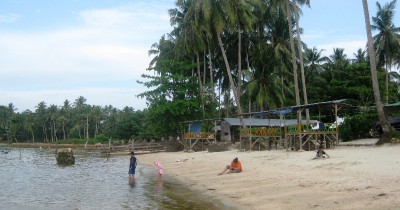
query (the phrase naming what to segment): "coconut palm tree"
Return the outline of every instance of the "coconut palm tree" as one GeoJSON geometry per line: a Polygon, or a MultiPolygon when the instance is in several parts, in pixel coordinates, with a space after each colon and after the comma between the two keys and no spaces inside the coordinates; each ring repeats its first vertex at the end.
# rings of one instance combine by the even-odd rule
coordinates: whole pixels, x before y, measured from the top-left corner
{"type": "Polygon", "coordinates": [[[278,66],[281,61],[275,54],[277,53],[273,47],[269,45],[259,45],[254,51],[252,60],[251,64],[254,69],[254,72],[247,85],[246,94],[251,101],[256,101],[261,111],[279,108],[283,103],[286,95],[293,95],[289,87],[285,86],[282,87],[280,80],[279,72],[275,71],[276,66],[278,66]],[[276,91],[282,88],[284,93],[284,94],[280,91],[276,91]]]}
{"type": "Polygon", "coordinates": [[[337,71],[342,71],[346,69],[349,64],[349,60],[344,52],[344,48],[334,48],[333,50],[333,54],[330,55],[328,60],[327,62],[327,66],[329,71],[327,75],[327,79],[330,80],[339,79],[341,78],[336,78],[335,74],[336,76],[337,71]]]}
{"type": "Polygon", "coordinates": [[[377,110],[379,120],[382,128],[383,134],[381,138],[377,143],[377,144],[381,144],[387,142],[391,139],[392,131],[392,129],[388,122],[388,120],[384,112],[383,105],[381,99],[379,88],[376,65],[375,52],[373,45],[373,39],[371,31],[371,27],[369,17],[369,13],[367,0],[362,0],[363,6],[364,16],[365,20],[368,44],[368,52],[370,60],[371,74],[371,78],[372,80],[375,103],[377,110]]]}
{"type": "Polygon", "coordinates": [[[351,60],[353,61],[352,62],[357,64],[366,63],[367,61],[366,53],[367,53],[366,51],[361,49],[360,47],[355,54],[354,52],[353,54],[355,58],[351,60]]]}
{"type": "MultiPolygon", "coordinates": [[[[286,5],[286,11],[288,22],[289,29],[290,43],[292,58],[293,76],[294,80],[295,96],[296,101],[296,105],[300,105],[300,98],[298,80],[297,63],[296,52],[294,42],[293,28],[292,17],[293,19],[291,7],[290,0],[287,0],[285,1],[286,5]]],[[[298,120],[301,120],[301,114],[299,110],[298,113],[298,120]]]]}
{"type": "Polygon", "coordinates": [[[386,81],[386,104],[389,100],[389,70],[392,65],[396,55],[400,53],[400,27],[395,27],[393,22],[396,0],[393,0],[382,7],[378,1],[376,4],[378,10],[376,17],[372,17],[373,26],[372,24],[371,27],[372,29],[380,32],[373,37],[374,41],[374,48],[376,51],[378,59],[377,66],[381,66],[385,65],[386,81]]]}
{"type": "MultiPolygon", "coordinates": [[[[300,65],[300,69],[302,85],[304,104],[308,106],[308,100],[306,82],[305,78],[303,54],[303,44],[301,40],[301,31],[299,21],[299,16],[301,12],[301,11],[298,6],[305,5],[310,6],[310,0],[296,0],[298,1],[294,1],[294,13],[296,24],[297,40],[299,56],[300,65]]],[[[310,120],[309,109],[306,109],[306,117],[308,123],[310,120]]]]}
{"type": "Polygon", "coordinates": [[[47,107],[46,103],[43,101],[36,106],[35,114],[36,112],[36,118],[39,122],[41,124],[43,133],[43,137],[46,143],[47,141],[48,143],[47,128],[48,118],[47,107]]]}
{"type": "Polygon", "coordinates": [[[188,55],[195,55],[196,59],[197,69],[197,75],[199,88],[201,99],[201,105],[204,119],[205,115],[205,95],[204,84],[201,77],[201,72],[200,53],[204,52],[206,48],[206,40],[204,39],[201,21],[196,21],[199,17],[196,9],[196,5],[194,1],[188,1],[178,0],[176,3],[177,8],[169,10],[170,18],[171,25],[175,27],[171,34],[176,37],[176,49],[177,54],[181,56],[188,55]]]}
{"type": "Polygon", "coordinates": [[[231,23],[236,23],[235,21],[236,19],[234,10],[232,7],[230,0],[223,0],[219,1],[211,0],[204,0],[202,1],[198,1],[198,13],[202,15],[204,27],[207,37],[211,38],[213,33],[216,35],[219,47],[224,61],[231,90],[234,96],[237,108],[237,112],[240,116],[242,114],[242,110],[239,95],[237,91],[236,86],[233,80],[231,73],[231,66],[229,62],[221,35],[224,30],[231,30],[234,28],[231,23]]]}
{"type": "Polygon", "coordinates": [[[241,99],[242,85],[242,37],[243,33],[244,33],[252,28],[255,17],[252,12],[252,9],[259,3],[255,0],[243,0],[241,1],[231,1],[232,9],[235,14],[233,17],[233,21],[236,23],[238,38],[238,46],[237,44],[238,50],[237,49],[238,61],[237,68],[238,70],[237,97],[241,99]]]}
{"type": "Polygon", "coordinates": [[[55,105],[53,104],[49,106],[48,111],[50,123],[50,125],[51,141],[53,142],[58,140],[57,138],[56,121],[58,117],[57,118],[58,112],[58,107],[55,105]]]}
{"type": "Polygon", "coordinates": [[[319,50],[315,47],[311,48],[313,49],[306,48],[305,53],[304,60],[305,58],[305,66],[307,67],[309,75],[310,74],[321,74],[325,69],[323,64],[329,61],[329,58],[325,56],[322,56],[323,49],[321,50],[319,50]]]}

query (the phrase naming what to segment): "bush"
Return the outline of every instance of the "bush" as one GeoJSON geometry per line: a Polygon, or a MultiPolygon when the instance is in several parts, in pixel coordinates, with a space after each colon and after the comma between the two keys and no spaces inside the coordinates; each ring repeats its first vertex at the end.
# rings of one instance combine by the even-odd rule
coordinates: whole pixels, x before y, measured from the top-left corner
{"type": "Polygon", "coordinates": [[[85,144],[86,140],[84,139],[78,139],[73,138],[69,139],[61,140],[57,141],[57,144],[85,144]]]}
{"type": "Polygon", "coordinates": [[[343,124],[339,126],[339,132],[340,138],[344,141],[348,141],[361,138],[366,138],[370,137],[370,130],[375,126],[376,120],[376,115],[372,114],[358,114],[350,117],[346,117],[344,122],[343,124]]]}
{"type": "Polygon", "coordinates": [[[103,134],[100,134],[96,136],[95,141],[98,143],[108,143],[109,139],[108,137],[103,134]]]}

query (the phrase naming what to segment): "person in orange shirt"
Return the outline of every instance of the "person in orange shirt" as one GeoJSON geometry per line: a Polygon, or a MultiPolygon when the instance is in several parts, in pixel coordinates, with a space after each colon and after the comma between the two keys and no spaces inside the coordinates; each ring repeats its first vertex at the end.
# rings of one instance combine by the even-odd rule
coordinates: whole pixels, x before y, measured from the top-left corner
{"type": "Polygon", "coordinates": [[[230,165],[227,165],[222,172],[217,175],[223,175],[227,170],[228,172],[226,173],[238,173],[242,172],[242,168],[241,163],[238,159],[237,157],[235,158],[234,158],[230,165]]]}

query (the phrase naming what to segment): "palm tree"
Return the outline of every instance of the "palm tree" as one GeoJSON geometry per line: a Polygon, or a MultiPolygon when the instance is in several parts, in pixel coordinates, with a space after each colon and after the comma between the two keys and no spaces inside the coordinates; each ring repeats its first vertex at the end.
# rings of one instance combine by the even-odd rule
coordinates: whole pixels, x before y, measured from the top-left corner
{"type": "Polygon", "coordinates": [[[371,77],[373,85],[373,89],[375,101],[375,103],[381,127],[382,127],[383,134],[381,138],[377,143],[377,144],[381,144],[387,142],[391,139],[392,131],[392,129],[388,122],[388,120],[384,112],[383,106],[380,95],[378,79],[377,75],[375,55],[375,51],[373,47],[373,39],[371,31],[371,27],[369,17],[369,13],[367,0],[362,0],[363,6],[366,29],[368,40],[368,52],[370,60],[371,72],[371,77]]]}
{"type": "Polygon", "coordinates": [[[324,71],[325,71],[323,63],[328,62],[329,60],[329,58],[325,56],[322,56],[323,48],[322,50],[318,50],[315,46],[311,49],[307,48],[305,51],[305,62],[306,62],[305,66],[307,67],[309,74],[320,74],[324,71]]]}
{"type": "Polygon", "coordinates": [[[252,26],[254,21],[255,17],[252,12],[253,6],[258,5],[256,1],[252,0],[244,0],[242,1],[231,1],[233,12],[235,15],[233,16],[237,26],[238,40],[238,49],[237,53],[238,57],[238,62],[237,66],[238,72],[237,97],[241,99],[242,85],[242,34],[251,29],[252,26]]]}
{"type": "Polygon", "coordinates": [[[372,17],[373,25],[371,25],[372,30],[377,30],[380,32],[373,37],[374,41],[374,48],[376,51],[378,58],[378,66],[382,66],[385,65],[386,81],[386,103],[390,102],[389,101],[389,76],[388,72],[392,65],[396,55],[400,53],[400,27],[395,27],[393,23],[394,13],[396,2],[396,0],[393,0],[382,7],[378,1],[376,4],[378,9],[376,17],[372,17]]]}
{"type": "Polygon", "coordinates": [[[47,107],[46,103],[43,101],[36,106],[36,110],[35,111],[37,119],[42,126],[43,136],[45,142],[48,142],[47,131],[47,124],[48,120],[47,107]]]}
{"type": "Polygon", "coordinates": [[[91,115],[92,115],[95,122],[94,138],[96,138],[98,133],[99,133],[100,123],[102,119],[104,114],[103,113],[100,106],[93,106],[91,110],[91,115]]]}
{"type": "Polygon", "coordinates": [[[315,47],[311,48],[313,49],[306,48],[304,53],[305,69],[305,77],[308,82],[308,86],[313,88],[308,89],[308,96],[313,99],[314,102],[318,101],[322,101],[325,99],[323,94],[320,93],[324,90],[328,89],[328,83],[324,76],[326,72],[325,63],[330,60],[327,56],[323,56],[322,53],[325,50],[319,50],[315,47]]]}
{"type": "Polygon", "coordinates": [[[201,99],[201,103],[203,118],[205,117],[205,94],[204,85],[201,76],[201,72],[200,53],[205,51],[206,46],[206,42],[202,33],[202,26],[200,21],[196,21],[199,17],[196,8],[196,4],[192,1],[188,1],[178,0],[175,4],[179,7],[174,9],[169,10],[171,26],[176,26],[171,34],[176,36],[176,41],[177,53],[181,55],[196,55],[197,75],[199,88],[201,99]]]}
{"type": "Polygon", "coordinates": [[[353,53],[353,54],[355,58],[353,59],[352,60],[353,63],[360,64],[365,63],[367,62],[366,53],[367,53],[366,51],[361,49],[360,47],[357,52],[358,53],[353,53]]]}
{"type": "Polygon", "coordinates": [[[70,120],[72,106],[71,105],[69,100],[65,100],[62,107],[61,107],[60,111],[60,115],[59,119],[61,122],[61,123],[62,128],[63,136],[64,141],[67,137],[68,136],[67,131],[66,127],[71,119],[70,120]]]}
{"type": "MultiPolygon", "coordinates": [[[[299,89],[298,80],[297,63],[296,52],[294,44],[293,26],[292,19],[293,18],[290,6],[291,6],[290,1],[291,0],[286,0],[286,11],[288,21],[290,41],[291,50],[292,58],[293,76],[294,80],[295,96],[296,101],[296,105],[300,105],[300,98],[299,89]]],[[[301,113],[302,112],[298,111],[298,119],[300,122],[301,118],[301,113]]],[[[300,144],[301,146],[301,141],[300,144]]]]}
{"type": "Polygon", "coordinates": [[[329,58],[327,62],[327,66],[329,67],[329,72],[330,70],[328,77],[329,80],[339,79],[341,78],[335,78],[335,76],[338,71],[342,71],[346,69],[349,63],[349,61],[346,54],[344,52],[344,48],[334,48],[333,50],[333,54],[329,56],[329,58]]]}
{"type": "Polygon", "coordinates": [[[58,107],[56,105],[52,104],[48,109],[49,118],[50,120],[50,124],[51,140],[52,142],[57,141],[56,123],[56,121],[58,113],[58,107]]]}
{"type": "MultiPolygon", "coordinates": [[[[301,31],[299,22],[299,18],[300,10],[297,5],[295,0],[294,5],[294,13],[296,24],[297,40],[300,64],[301,80],[302,81],[304,104],[308,106],[308,100],[306,84],[303,59],[303,45],[301,39],[301,35],[300,31],[301,31]]],[[[310,0],[297,0],[300,6],[301,5],[305,5],[310,6],[310,0]]],[[[306,109],[306,115],[307,123],[309,122],[310,118],[309,113],[309,109],[306,109]]]]}
{"type": "Polygon", "coordinates": [[[35,124],[34,121],[34,113],[33,113],[29,110],[25,110],[23,113],[24,117],[25,115],[24,122],[24,130],[25,128],[27,132],[31,134],[32,138],[32,141],[34,144],[35,140],[35,136],[34,131],[33,129],[35,124]]]}
{"type": "Polygon", "coordinates": [[[239,95],[235,86],[231,73],[231,68],[229,63],[224,45],[222,40],[221,35],[224,29],[231,30],[232,28],[232,23],[235,23],[235,13],[229,0],[223,0],[219,1],[211,0],[204,0],[202,1],[198,1],[199,7],[198,13],[203,15],[204,25],[205,32],[207,33],[207,37],[211,38],[214,32],[217,37],[218,45],[219,45],[225,65],[230,86],[230,88],[234,96],[237,107],[237,112],[240,116],[242,114],[242,110],[239,95]]]}
{"type": "MultiPolygon", "coordinates": [[[[264,11],[262,16],[268,20],[264,23],[267,30],[267,34],[260,33],[260,36],[255,44],[256,48],[262,49],[262,47],[265,43],[269,43],[274,49],[274,54],[276,58],[279,62],[275,63],[274,70],[279,73],[280,78],[281,82],[281,87],[277,90],[281,90],[281,95],[284,95],[284,89],[288,82],[292,79],[292,75],[290,71],[292,63],[290,45],[289,38],[288,21],[285,10],[285,7],[280,7],[269,7],[264,11]]],[[[285,100],[284,100],[280,107],[283,107],[285,100]]]]}
{"type": "Polygon", "coordinates": [[[246,92],[250,101],[255,100],[261,111],[279,108],[283,104],[285,96],[286,95],[292,94],[287,86],[282,86],[278,72],[275,71],[275,67],[281,62],[275,54],[277,53],[272,46],[268,45],[261,45],[254,50],[253,57],[251,64],[253,66],[254,70],[252,77],[247,85],[246,92]],[[283,89],[285,94],[282,94],[282,92],[278,91],[281,87],[283,89]]]}

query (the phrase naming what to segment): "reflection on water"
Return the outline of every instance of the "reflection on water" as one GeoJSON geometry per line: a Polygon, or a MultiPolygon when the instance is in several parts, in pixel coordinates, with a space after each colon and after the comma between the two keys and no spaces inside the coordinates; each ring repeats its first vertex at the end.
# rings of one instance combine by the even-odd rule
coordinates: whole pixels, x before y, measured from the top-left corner
{"type": "Polygon", "coordinates": [[[207,200],[186,188],[168,176],[157,176],[153,168],[138,166],[139,172],[134,179],[129,179],[127,174],[129,163],[129,156],[118,156],[107,158],[103,157],[96,153],[90,153],[74,151],[76,165],[63,167],[56,165],[55,150],[1,148],[4,152],[0,152],[0,205],[0,209],[30,210],[62,209],[80,210],[101,209],[196,209],[223,209],[223,204],[207,199],[207,200]]]}

